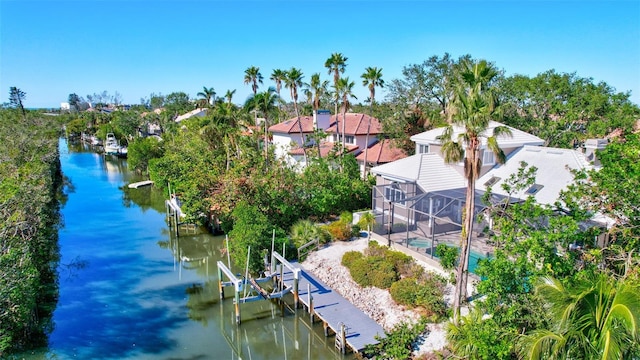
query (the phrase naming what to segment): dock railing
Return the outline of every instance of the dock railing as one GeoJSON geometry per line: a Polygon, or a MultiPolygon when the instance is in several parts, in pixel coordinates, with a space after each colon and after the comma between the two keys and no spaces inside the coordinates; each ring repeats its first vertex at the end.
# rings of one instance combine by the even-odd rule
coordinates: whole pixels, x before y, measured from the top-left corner
{"type": "Polygon", "coordinates": [[[298,261],[301,262],[306,258],[311,251],[318,250],[319,246],[319,239],[315,238],[297,249],[298,255],[298,261]]]}

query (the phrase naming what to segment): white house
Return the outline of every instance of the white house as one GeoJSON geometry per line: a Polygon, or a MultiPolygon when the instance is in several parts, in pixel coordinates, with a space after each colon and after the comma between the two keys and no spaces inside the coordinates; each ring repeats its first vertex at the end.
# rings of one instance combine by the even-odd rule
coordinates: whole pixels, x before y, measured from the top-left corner
{"type": "Polygon", "coordinates": [[[330,125],[331,117],[329,113],[324,111],[319,111],[315,118],[312,116],[302,116],[285,121],[271,126],[268,130],[272,135],[272,144],[275,148],[276,157],[284,159],[291,165],[297,165],[302,159],[302,150],[299,155],[292,155],[291,150],[299,148],[304,144],[307,148],[315,143],[310,137],[314,133],[315,129],[319,129],[326,130],[330,125]],[[300,133],[300,128],[302,128],[302,136],[300,133]]]}
{"type": "MultiPolygon", "coordinates": [[[[462,211],[466,197],[466,182],[463,164],[449,164],[445,162],[441,150],[441,144],[438,138],[443,132],[445,128],[438,128],[415,135],[410,138],[416,143],[416,154],[412,156],[372,168],[371,173],[376,175],[376,184],[372,196],[372,207],[379,218],[377,222],[390,225],[381,231],[385,234],[397,231],[405,231],[421,238],[431,238],[432,244],[437,235],[448,234],[461,230],[462,211]],[[403,223],[402,229],[397,229],[397,223],[403,223]]],[[[483,164],[475,189],[476,205],[475,212],[481,211],[484,206],[481,199],[490,185],[494,199],[506,199],[508,195],[511,202],[521,201],[532,195],[539,204],[553,204],[558,198],[560,194],[573,180],[572,170],[580,170],[592,166],[593,156],[575,150],[543,147],[544,141],[535,136],[511,127],[512,137],[502,136],[497,138],[498,144],[507,157],[505,164],[497,163],[493,153],[487,147],[486,136],[482,138],[481,153],[483,164]],[[537,168],[534,184],[516,193],[508,194],[501,186],[510,175],[517,172],[522,162],[537,168]]],[[[495,127],[505,125],[492,121],[485,135],[492,134],[495,127]]],[[[454,126],[454,140],[463,129],[454,126]]],[[[596,141],[592,148],[602,148],[603,144],[596,141]]],[[[476,225],[479,232],[484,225],[476,225]]]]}
{"type": "Polygon", "coordinates": [[[301,167],[307,166],[304,162],[304,151],[302,147],[303,143],[306,149],[315,149],[315,140],[308,138],[317,129],[324,130],[327,136],[320,144],[320,156],[325,157],[329,152],[334,150],[341,151],[343,125],[344,123],[345,152],[354,154],[360,164],[361,171],[363,171],[365,162],[363,153],[365,148],[370,147],[371,155],[367,150],[368,164],[379,164],[398,159],[405,156],[400,149],[393,149],[389,141],[379,142],[378,137],[383,133],[380,123],[377,119],[365,114],[353,113],[342,114],[332,115],[327,110],[319,110],[315,119],[310,116],[301,116],[299,122],[297,117],[269,127],[269,131],[273,136],[272,142],[275,147],[276,156],[283,159],[292,166],[301,167]],[[300,126],[302,126],[302,137],[300,133],[300,126]],[[369,132],[369,136],[367,140],[367,132],[369,132]]]}

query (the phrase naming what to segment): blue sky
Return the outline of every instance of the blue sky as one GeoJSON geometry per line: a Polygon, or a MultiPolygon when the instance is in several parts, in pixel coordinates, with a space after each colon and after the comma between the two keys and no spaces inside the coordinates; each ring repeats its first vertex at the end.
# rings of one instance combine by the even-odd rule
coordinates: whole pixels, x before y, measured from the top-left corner
{"type": "MultiPolygon", "coordinates": [[[[631,91],[633,102],[640,105],[640,1],[611,0],[607,1],[468,1],[299,0],[295,1],[151,0],[74,0],[70,1],[0,0],[0,103],[8,101],[9,87],[16,86],[26,92],[25,107],[57,107],[72,93],[84,96],[106,90],[111,94],[119,91],[125,103],[135,104],[152,93],[166,94],[181,90],[193,97],[205,86],[214,88],[220,96],[230,89],[236,89],[234,103],[242,103],[252,91],[243,82],[244,70],[252,65],[259,67],[265,79],[263,89],[272,84],[269,77],[273,69],[301,68],[308,82],[312,73],[319,72],[324,79],[331,80],[323,64],[332,53],[340,52],[349,58],[345,75],[356,81],[357,100],[364,101],[368,94],[359,77],[367,66],[382,67],[385,81],[400,77],[403,66],[421,63],[429,57],[447,52],[456,57],[467,54],[492,61],[508,75],[521,74],[532,76],[550,69],[606,82],[620,92],[631,91]]],[[[385,92],[378,90],[377,99],[384,97],[385,92]]]]}

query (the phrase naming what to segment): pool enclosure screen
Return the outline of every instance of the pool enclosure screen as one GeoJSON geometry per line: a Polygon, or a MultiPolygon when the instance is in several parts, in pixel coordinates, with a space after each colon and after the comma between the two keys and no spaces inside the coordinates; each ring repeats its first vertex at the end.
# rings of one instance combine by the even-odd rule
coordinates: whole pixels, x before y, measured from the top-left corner
{"type": "MultiPolygon", "coordinates": [[[[427,253],[440,242],[458,243],[460,238],[466,199],[466,188],[461,188],[442,190],[424,193],[419,187],[411,183],[392,183],[377,186],[373,188],[372,205],[376,219],[375,233],[388,238],[391,241],[418,248],[424,248],[427,253]]],[[[474,222],[473,236],[481,236],[484,229],[488,227],[489,223],[482,212],[485,207],[483,200],[484,192],[476,190],[474,211],[476,218],[474,222]]],[[[504,196],[492,195],[492,202],[504,200],[504,196]]]]}

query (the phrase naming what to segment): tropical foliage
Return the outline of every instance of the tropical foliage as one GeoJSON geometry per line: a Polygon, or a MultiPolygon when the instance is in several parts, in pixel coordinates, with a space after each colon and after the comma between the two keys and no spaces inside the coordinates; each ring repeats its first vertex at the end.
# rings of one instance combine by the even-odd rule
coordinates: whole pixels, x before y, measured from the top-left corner
{"type": "Polygon", "coordinates": [[[640,286],[626,281],[617,281],[605,274],[592,274],[584,278],[579,278],[568,286],[564,286],[559,280],[548,277],[540,278],[536,291],[544,303],[550,323],[549,327],[537,329],[520,338],[518,351],[523,359],[565,359],[569,358],[584,359],[633,359],[640,356],[640,286]]]}
{"type": "Polygon", "coordinates": [[[56,271],[59,258],[58,237],[58,227],[60,223],[59,203],[63,182],[58,153],[59,123],[36,113],[25,113],[28,121],[24,123],[22,110],[18,107],[14,110],[0,110],[0,225],[0,354],[30,346],[46,345],[46,335],[52,326],[51,317],[58,298],[57,275],[56,271]]]}

